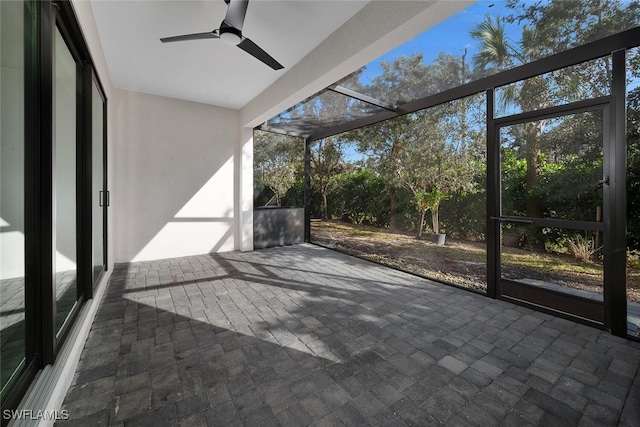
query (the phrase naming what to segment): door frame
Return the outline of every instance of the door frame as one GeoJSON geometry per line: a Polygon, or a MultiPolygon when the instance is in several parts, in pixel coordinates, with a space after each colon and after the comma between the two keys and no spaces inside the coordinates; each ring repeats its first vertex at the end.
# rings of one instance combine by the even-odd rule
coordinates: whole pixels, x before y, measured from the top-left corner
{"type": "MultiPolygon", "coordinates": [[[[487,92],[487,269],[488,296],[503,299],[611,331],[615,335],[626,336],[626,321],[627,313],[626,290],[626,161],[625,97],[626,93],[625,50],[612,53],[613,74],[611,95],[498,118],[494,118],[495,90],[490,88],[487,92]],[[576,226],[589,228],[603,228],[604,264],[603,297],[601,322],[596,322],[581,315],[560,310],[556,304],[540,304],[540,300],[528,301],[503,294],[503,282],[500,275],[501,238],[501,171],[500,167],[501,149],[498,130],[503,127],[539,119],[556,117],[600,109],[603,113],[603,172],[605,176],[603,188],[603,221],[601,226],[590,222],[573,222],[576,226]]],[[[537,223],[551,226],[566,225],[565,220],[536,219],[537,223]]],[[[586,311],[595,309],[587,304],[586,311]]],[[[559,302],[560,307],[568,301],[559,302]]],[[[558,299],[551,295],[551,300],[558,299]]]]}

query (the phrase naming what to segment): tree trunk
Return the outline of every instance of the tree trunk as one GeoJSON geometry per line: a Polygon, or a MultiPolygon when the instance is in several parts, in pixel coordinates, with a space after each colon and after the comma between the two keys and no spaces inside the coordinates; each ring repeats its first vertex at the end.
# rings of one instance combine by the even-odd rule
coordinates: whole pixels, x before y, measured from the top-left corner
{"type": "MultiPolygon", "coordinates": [[[[542,130],[534,126],[527,130],[525,151],[526,161],[526,187],[529,192],[537,193],[540,189],[541,182],[540,180],[542,172],[541,169],[541,151],[539,147],[538,140],[542,130]]],[[[541,218],[543,211],[542,201],[538,195],[529,195],[526,199],[526,217],[541,218]]]]}
{"type": "Polygon", "coordinates": [[[390,228],[393,232],[397,230],[397,194],[395,189],[391,188],[389,191],[390,201],[390,216],[389,220],[390,228]]]}
{"type": "Polygon", "coordinates": [[[432,208],[431,213],[432,211],[432,223],[433,231],[435,234],[439,234],[439,221],[438,208],[432,208]]]}
{"type": "MultiPolygon", "coordinates": [[[[526,188],[529,193],[534,192],[526,197],[525,205],[526,211],[526,216],[532,218],[542,218],[544,206],[543,200],[536,193],[540,192],[542,170],[541,169],[541,151],[538,143],[538,139],[542,132],[542,129],[534,128],[527,131],[526,152],[526,188]]],[[[540,228],[535,226],[528,226],[526,234],[527,236],[527,244],[539,249],[544,249],[544,239],[542,236],[540,228]]]]}
{"type": "Polygon", "coordinates": [[[325,190],[324,190],[320,193],[322,194],[323,204],[323,208],[322,212],[323,220],[327,220],[328,218],[327,196],[327,194],[325,190]]]}
{"type": "Polygon", "coordinates": [[[424,225],[424,221],[427,209],[423,209],[421,212],[419,224],[418,233],[417,237],[419,240],[422,236],[424,225]]]}

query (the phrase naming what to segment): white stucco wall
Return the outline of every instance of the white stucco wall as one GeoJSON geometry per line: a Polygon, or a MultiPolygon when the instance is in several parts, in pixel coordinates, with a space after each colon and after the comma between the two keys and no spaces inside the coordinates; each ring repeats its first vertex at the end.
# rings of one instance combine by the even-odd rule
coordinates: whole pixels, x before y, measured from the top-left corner
{"type": "Polygon", "coordinates": [[[252,179],[253,146],[251,129],[241,129],[237,111],[185,101],[115,89],[112,85],[90,2],[74,0],[74,7],[108,99],[108,186],[111,196],[108,220],[108,263],[164,258],[238,249],[253,250],[252,219],[253,184],[252,179]]]}
{"type": "Polygon", "coordinates": [[[240,141],[239,115],[237,111],[192,102],[116,89],[112,100],[114,136],[112,146],[116,168],[111,181],[111,209],[115,218],[114,230],[115,262],[124,262],[165,258],[232,250],[236,247],[235,237],[237,223],[235,194],[237,179],[234,175],[240,164],[236,158],[240,141]]]}
{"type": "Polygon", "coordinates": [[[453,2],[409,2],[399,9],[393,2],[372,2],[274,84],[239,111],[152,95],[131,92],[112,88],[106,63],[91,10],[90,2],[74,1],[74,6],[108,97],[109,183],[111,206],[109,210],[109,261],[125,262],[231,250],[253,250],[252,218],[253,184],[252,174],[253,150],[252,127],[340,78],[401,42],[411,37],[470,3],[464,0],[453,2]]]}

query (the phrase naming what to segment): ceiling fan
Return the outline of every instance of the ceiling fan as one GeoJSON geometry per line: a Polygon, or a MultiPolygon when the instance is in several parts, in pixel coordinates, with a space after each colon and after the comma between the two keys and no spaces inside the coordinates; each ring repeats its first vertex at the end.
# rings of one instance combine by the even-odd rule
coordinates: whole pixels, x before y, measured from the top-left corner
{"type": "Polygon", "coordinates": [[[209,32],[191,34],[161,38],[160,41],[164,43],[170,42],[207,39],[220,39],[228,44],[237,46],[275,70],[279,70],[284,68],[282,65],[252,41],[242,35],[242,29],[244,22],[249,0],[224,0],[228,7],[226,15],[219,28],[209,32]]]}

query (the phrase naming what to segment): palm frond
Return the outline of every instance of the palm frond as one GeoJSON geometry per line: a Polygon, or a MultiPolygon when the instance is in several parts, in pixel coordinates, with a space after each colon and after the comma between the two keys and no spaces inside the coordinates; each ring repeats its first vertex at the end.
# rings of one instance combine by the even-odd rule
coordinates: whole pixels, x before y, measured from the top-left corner
{"type": "Polygon", "coordinates": [[[473,28],[470,32],[470,36],[474,39],[480,42],[480,48],[478,53],[474,57],[475,64],[485,67],[488,65],[493,65],[497,67],[502,67],[510,62],[510,55],[509,51],[512,49],[505,37],[505,28],[500,17],[493,17],[486,15],[484,20],[473,28]]]}

